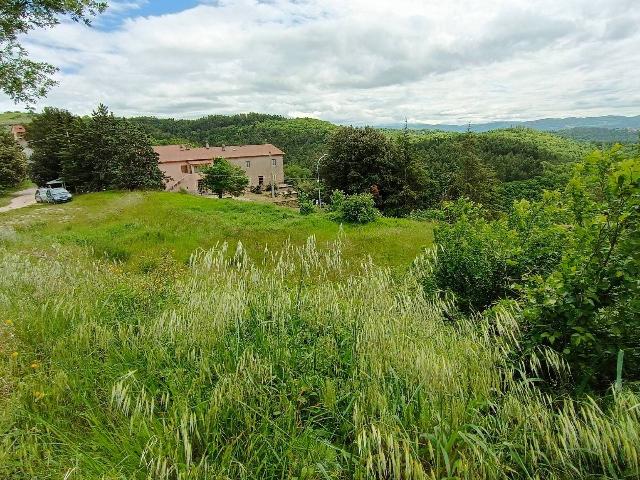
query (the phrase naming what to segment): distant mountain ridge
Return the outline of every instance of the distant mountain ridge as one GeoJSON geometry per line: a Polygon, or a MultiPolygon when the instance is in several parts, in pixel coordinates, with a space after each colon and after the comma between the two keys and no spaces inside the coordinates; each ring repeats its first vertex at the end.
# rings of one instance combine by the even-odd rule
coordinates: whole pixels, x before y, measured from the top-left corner
{"type": "MultiPolygon", "coordinates": [[[[474,124],[435,124],[409,123],[408,127],[412,129],[438,130],[456,132],[465,132],[469,127],[471,131],[478,132],[515,127],[522,127],[531,128],[537,130],[548,131],[567,130],[575,128],[595,128],[618,129],[630,130],[635,131],[640,130],[640,115],[631,117],[623,116],[608,115],[609,116],[585,117],[547,118],[528,121],[498,121],[474,124]]],[[[395,129],[404,128],[404,122],[378,125],[376,127],[383,128],[395,129]]]]}

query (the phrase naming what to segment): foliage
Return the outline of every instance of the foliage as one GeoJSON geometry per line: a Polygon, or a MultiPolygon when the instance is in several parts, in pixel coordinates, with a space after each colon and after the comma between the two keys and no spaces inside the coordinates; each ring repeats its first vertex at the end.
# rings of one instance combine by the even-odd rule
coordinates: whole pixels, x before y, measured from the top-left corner
{"type": "Polygon", "coordinates": [[[415,158],[413,150],[406,134],[399,138],[397,142],[393,142],[379,130],[369,128],[339,127],[331,136],[328,147],[329,155],[322,164],[322,177],[329,190],[340,190],[348,194],[371,194],[376,205],[390,215],[403,215],[409,212],[421,198],[425,179],[423,172],[415,158]]]}
{"type": "Polygon", "coordinates": [[[27,164],[25,155],[20,145],[16,143],[12,135],[4,131],[0,130],[0,191],[14,187],[18,185],[24,181],[26,177],[27,164]]]}
{"type": "MultiPolygon", "coordinates": [[[[130,120],[138,125],[151,136],[155,144],[186,143],[175,139],[185,139],[193,143],[203,145],[207,142],[212,145],[235,145],[271,143],[286,153],[286,166],[297,165],[315,171],[315,161],[324,151],[329,134],[337,127],[328,122],[307,118],[290,119],[283,116],[253,113],[226,116],[222,115],[213,115],[194,120],[159,119],[152,117],[138,117],[130,120]]],[[[306,177],[297,173],[292,177],[306,177]]]]}
{"type": "Polygon", "coordinates": [[[467,132],[459,145],[459,149],[456,153],[457,157],[455,166],[456,170],[453,176],[451,188],[447,196],[450,198],[458,198],[462,197],[470,199],[474,202],[489,205],[493,203],[493,195],[496,182],[495,174],[493,170],[483,162],[478,154],[474,136],[467,132]]]}
{"type": "Polygon", "coordinates": [[[45,96],[47,92],[56,82],[50,77],[58,70],[53,66],[44,62],[37,62],[29,59],[27,51],[20,43],[20,39],[34,29],[51,28],[58,24],[61,16],[67,16],[74,20],[89,24],[90,18],[106,9],[106,2],[94,0],[18,0],[4,0],[0,9],[0,89],[16,102],[33,103],[39,98],[45,96]]]}
{"type": "Polygon", "coordinates": [[[315,211],[314,205],[311,199],[308,195],[303,192],[300,192],[298,197],[299,209],[300,214],[305,215],[309,215],[315,211]]]}
{"type": "MultiPolygon", "coordinates": [[[[380,131],[369,127],[363,128],[341,127],[332,134],[329,143],[329,154],[321,166],[321,175],[331,190],[338,189],[350,194],[369,192],[372,186],[381,187],[385,181],[385,177],[390,173],[393,167],[392,150],[390,142],[380,131]]],[[[382,190],[381,195],[387,195],[386,190],[382,190]]]]}
{"type": "Polygon", "coordinates": [[[413,209],[437,208],[444,200],[454,200],[460,196],[470,197],[491,209],[508,210],[513,202],[520,199],[539,200],[544,189],[561,188],[566,182],[568,165],[581,160],[590,151],[584,145],[547,133],[521,128],[492,131],[479,134],[471,133],[413,132],[411,138],[414,155],[423,164],[426,178],[421,202],[414,204],[413,209]]]}
{"type": "Polygon", "coordinates": [[[606,152],[594,152],[581,166],[567,187],[566,202],[572,218],[573,232],[570,243],[564,248],[561,262],[550,274],[533,277],[523,288],[523,318],[527,326],[527,346],[530,351],[542,345],[556,350],[571,367],[582,387],[606,388],[615,380],[618,354],[621,349],[625,356],[625,377],[640,381],[640,338],[637,321],[640,316],[640,200],[640,159],[623,159],[616,148],[606,152]]]}
{"type": "Polygon", "coordinates": [[[634,143],[638,142],[638,129],[626,128],[587,127],[574,127],[553,132],[557,135],[579,141],[588,142],[601,145],[603,143],[611,145],[617,143],[634,143]]]}
{"type": "MultiPolygon", "coordinates": [[[[214,115],[195,120],[180,120],[143,117],[131,119],[152,137],[154,143],[231,144],[272,143],[285,152],[285,178],[299,190],[309,193],[318,186],[312,185],[317,159],[324,153],[332,152],[322,167],[323,192],[341,189],[348,193],[373,193],[377,206],[388,216],[406,216],[412,211],[437,208],[442,201],[465,197],[473,199],[494,210],[507,210],[518,199],[539,200],[544,190],[562,187],[567,179],[567,166],[582,159],[590,150],[577,142],[548,133],[522,128],[507,129],[481,133],[451,133],[427,131],[341,127],[317,120],[305,118],[290,119],[274,115],[252,113],[232,116],[214,115]]],[[[325,192],[322,199],[329,200],[325,192]]]]}
{"type": "Polygon", "coordinates": [[[26,139],[33,150],[30,160],[29,175],[33,182],[41,186],[47,182],[59,178],[62,173],[62,160],[64,152],[68,147],[75,117],[69,111],[48,107],[32,121],[27,130],[26,139]]]}
{"type": "Polygon", "coordinates": [[[625,359],[624,378],[640,381],[640,354],[636,320],[640,315],[639,290],[640,260],[638,256],[640,207],[640,162],[637,158],[625,159],[618,147],[606,152],[596,151],[576,168],[574,175],[562,193],[546,192],[538,202],[517,201],[507,215],[488,220],[481,210],[457,207],[453,217],[444,208],[434,234],[440,250],[434,260],[432,275],[424,281],[427,291],[438,289],[455,293],[462,311],[481,311],[506,298],[517,299],[521,310],[518,316],[523,326],[523,355],[535,356],[540,349],[552,349],[575,375],[573,386],[602,390],[609,388],[616,377],[619,352],[623,350],[625,359]]]}
{"type": "Polygon", "coordinates": [[[243,169],[230,163],[229,161],[223,158],[216,158],[212,164],[202,169],[202,181],[205,187],[212,192],[222,198],[224,194],[229,194],[233,196],[241,196],[249,184],[249,180],[243,169]]]}
{"type": "Polygon", "coordinates": [[[288,163],[284,165],[284,178],[286,183],[296,186],[302,183],[312,180],[313,176],[311,171],[309,168],[296,164],[288,163]]]}
{"type": "Polygon", "coordinates": [[[82,192],[97,191],[107,189],[163,189],[163,175],[158,166],[158,157],[152,148],[146,135],[125,119],[115,117],[104,105],[100,105],[90,118],[76,118],[72,125],[67,148],[62,151],[62,175],[67,184],[76,191],[82,192]]]}
{"type": "Polygon", "coordinates": [[[493,220],[488,217],[486,211],[476,204],[462,199],[444,204],[440,214],[440,222],[433,233],[439,247],[434,274],[436,283],[440,289],[453,292],[458,298],[460,307],[467,311],[482,311],[501,299],[515,296],[514,286],[530,275],[550,272],[558,263],[568,235],[567,229],[564,224],[568,217],[565,210],[558,202],[558,195],[549,192],[540,202],[534,203],[523,200],[515,204],[509,214],[493,220]]]}
{"type": "Polygon", "coordinates": [[[332,193],[330,197],[329,205],[328,206],[328,210],[332,212],[340,212],[343,204],[347,196],[340,190],[335,189],[332,193]]]}
{"type": "Polygon", "coordinates": [[[544,191],[563,190],[570,179],[575,165],[571,163],[551,164],[553,163],[543,162],[541,174],[528,179],[520,180],[515,180],[508,182],[501,182],[496,185],[495,194],[495,205],[499,210],[506,211],[510,210],[515,202],[522,199],[533,201],[541,200],[544,191]]]}
{"type": "Polygon", "coordinates": [[[374,200],[372,195],[368,193],[345,195],[340,191],[336,190],[332,196],[332,205],[331,209],[334,213],[336,218],[349,223],[360,224],[365,224],[375,221],[381,213],[376,209],[374,200]]]}
{"type": "MultiPolygon", "coordinates": [[[[462,319],[454,326],[446,318],[449,302],[424,295],[418,284],[427,267],[420,257],[406,273],[395,276],[362,257],[354,258],[355,270],[346,263],[340,241],[323,250],[312,240],[298,247],[280,243],[253,259],[240,244],[232,249],[225,244],[195,253],[187,264],[165,258],[136,272],[125,271],[122,263],[93,257],[92,249],[80,244],[59,246],[43,255],[30,243],[34,238],[18,235],[0,250],[0,309],[4,314],[0,327],[0,377],[3,381],[0,403],[0,478],[174,478],[307,479],[379,478],[417,480],[437,478],[634,478],[640,474],[640,400],[637,390],[623,386],[607,401],[589,397],[580,401],[552,394],[541,395],[535,384],[540,372],[522,373],[511,367],[507,357],[517,348],[518,326],[509,310],[495,311],[490,318],[462,319]]],[[[119,216],[130,216],[123,225],[154,220],[136,214],[136,200],[147,195],[182,203],[186,217],[196,209],[232,207],[242,202],[213,202],[180,194],[94,194],[78,200],[117,198],[119,216]]],[[[236,209],[256,209],[280,214],[273,206],[237,205],[236,209]]],[[[191,226],[180,233],[187,239],[194,233],[191,226]]],[[[242,217],[229,211],[231,224],[242,217]]]]}

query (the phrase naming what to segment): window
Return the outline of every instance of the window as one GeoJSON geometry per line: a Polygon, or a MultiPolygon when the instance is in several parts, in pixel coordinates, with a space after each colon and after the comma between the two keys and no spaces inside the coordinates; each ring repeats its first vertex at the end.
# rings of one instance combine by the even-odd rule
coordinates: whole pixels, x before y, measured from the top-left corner
{"type": "Polygon", "coordinates": [[[248,168],[251,167],[251,162],[250,160],[246,160],[245,162],[245,166],[248,168]]]}
{"type": "Polygon", "coordinates": [[[277,166],[277,160],[278,159],[274,158],[272,160],[272,166],[277,166]]]}
{"type": "Polygon", "coordinates": [[[263,185],[264,183],[264,176],[259,176],[258,179],[258,183],[259,185],[263,185]]]}
{"type": "Polygon", "coordinates": [[[188,165],[181,165],[181,172],[184,173],[188,173],[188,169],[189,169],[188,165]]]}

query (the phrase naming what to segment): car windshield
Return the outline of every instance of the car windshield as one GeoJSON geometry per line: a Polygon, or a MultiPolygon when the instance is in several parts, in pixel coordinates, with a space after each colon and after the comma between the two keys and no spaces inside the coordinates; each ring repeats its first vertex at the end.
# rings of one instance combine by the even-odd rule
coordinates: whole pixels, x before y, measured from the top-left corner
{"type": "Polygon", "coordinates": [[[63,188],[53,188],[52,190],[51,188],[51,193],[54,194],[64,194],[69,193],[63,188]]]}

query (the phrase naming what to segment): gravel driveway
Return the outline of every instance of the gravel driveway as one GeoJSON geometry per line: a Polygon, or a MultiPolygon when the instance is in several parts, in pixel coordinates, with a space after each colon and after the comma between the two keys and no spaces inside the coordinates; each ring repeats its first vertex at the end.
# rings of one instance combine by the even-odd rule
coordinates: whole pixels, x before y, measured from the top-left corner
{"type": "Polygon", "coordinates": [[[36,188],[32,187],[24,190],[13,193],[10,204],[6,206],[0,208],[0,212],[8,211],[34,204],[36,203],[35,196],[36,188]]]}

